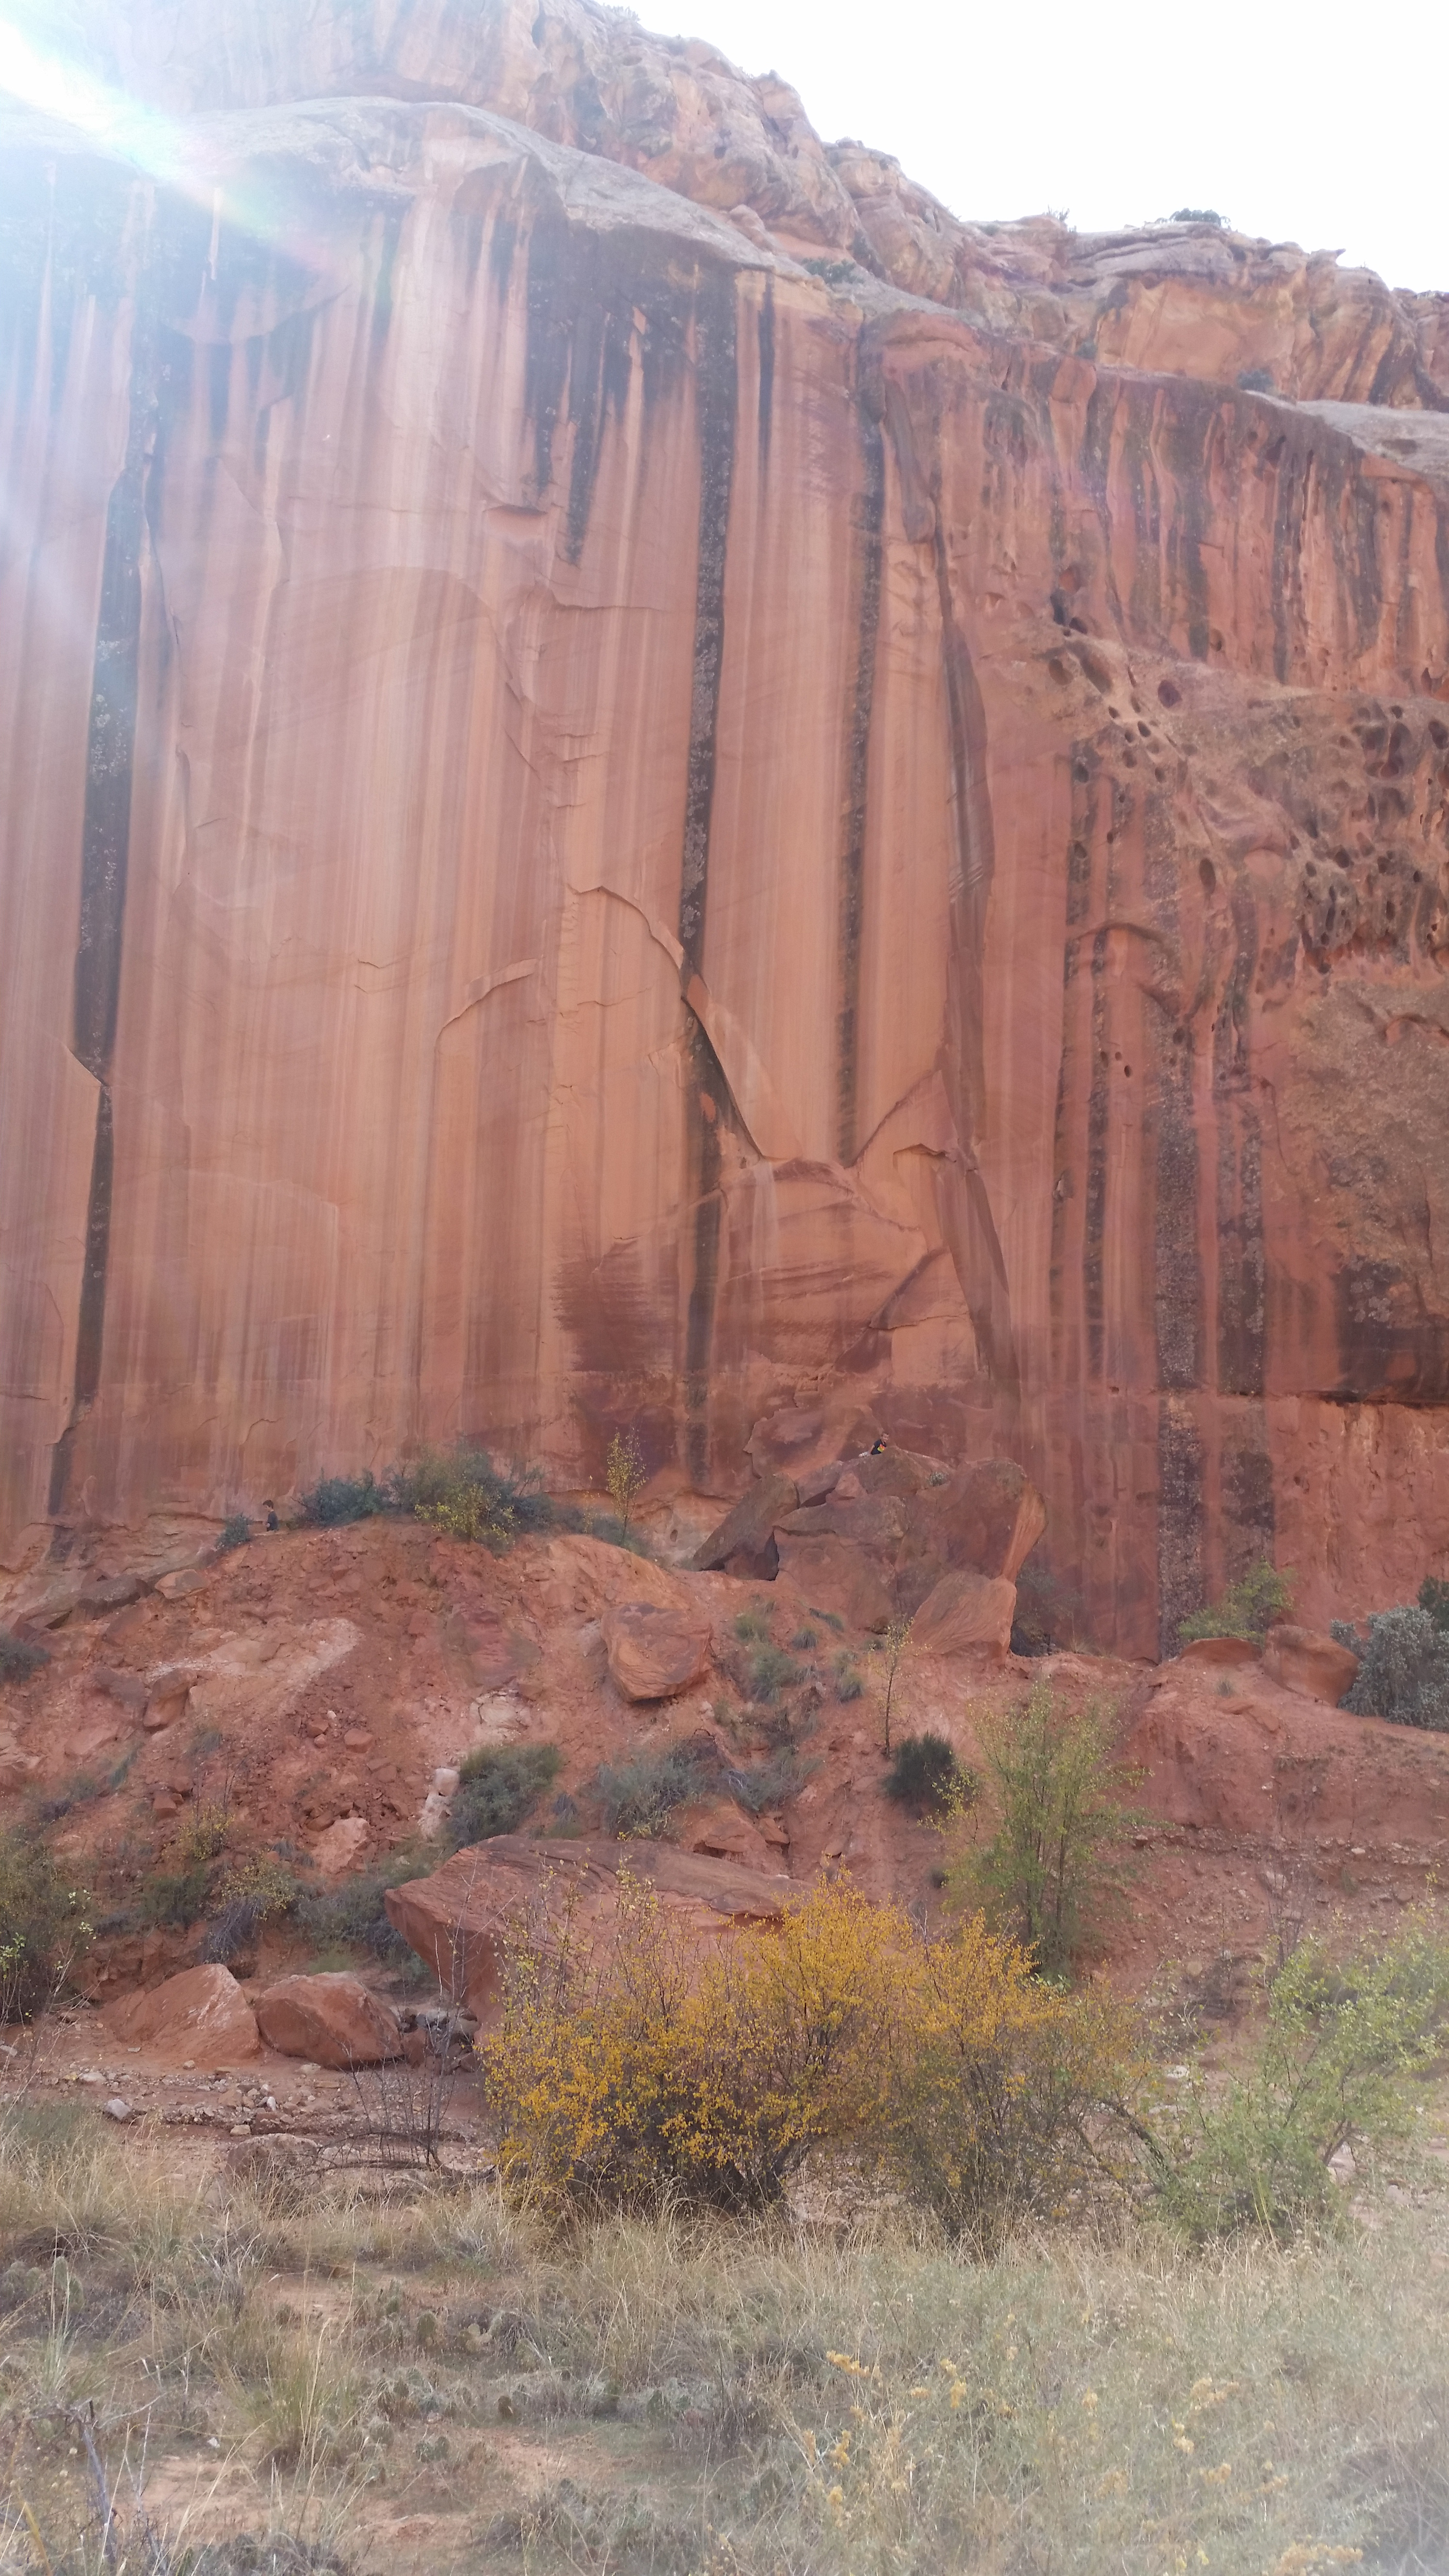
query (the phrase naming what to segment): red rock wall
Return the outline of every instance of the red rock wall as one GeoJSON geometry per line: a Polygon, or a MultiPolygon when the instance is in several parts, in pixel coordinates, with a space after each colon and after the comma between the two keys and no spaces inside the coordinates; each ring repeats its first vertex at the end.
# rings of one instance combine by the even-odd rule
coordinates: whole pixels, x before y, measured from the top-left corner
{"type": "Polygon", "coordinates": [[[262,115],[235,106],[189,134],[187,188],[139,180],[45,132],[12,131],[0,332],[7,508],[0,674],[7,779],[0,895],[5,1532],[12,1562],[61,1526],[185,1507],[215,1514],[464,1430],[584,1473],[621,1420],[711,1493],[737,1489],[757,1416],[843,1382],[919,1446],[1017,1455],[1048,1497],[1050,1559],[1103,1636],[1148,1652],[1188,1606],[1265,1548],[1302,1569],[1305,1619],[1401,1596],[1449,1546],[1447,1400],[1449,492],[1428,418],[1413,462],[1383,450],[1384,411],[1318,414],[1221,384],[1113,369],[851,277],[826,280],[680,193],[467,108],[341,99],[262,115]]]}

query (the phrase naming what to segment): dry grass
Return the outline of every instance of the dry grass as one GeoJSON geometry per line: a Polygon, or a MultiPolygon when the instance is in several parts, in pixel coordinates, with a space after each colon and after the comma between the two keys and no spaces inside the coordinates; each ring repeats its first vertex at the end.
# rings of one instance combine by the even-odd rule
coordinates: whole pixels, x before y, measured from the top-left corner
{"type": "Polygon", "coordinates": [[[1449,2544],[1449,2218],[1434,2199],[1386,2203],[1337,2236],[1282,2252],[1259,2244],[1188,2256],[1167,2235],[1019,2242],[989,2262],[967,2261],[888,2217],[850,2238],[796,2224],[617,2220],[551,2240],[483,2183],[450,2189],[412,2177],[379,2198],[340,2178],[298,2187],[100,2128],[93,2118],[27,2113],[0,2136],[0,2570],[210,2576],[335,2566],[668,2576],[1058,2576],[1323,2575],[1340,2565],[1444,2576],[1449,2544]],[[89,2428],[112,2502],[109,2536],[86,2443],[89,2428]]]}

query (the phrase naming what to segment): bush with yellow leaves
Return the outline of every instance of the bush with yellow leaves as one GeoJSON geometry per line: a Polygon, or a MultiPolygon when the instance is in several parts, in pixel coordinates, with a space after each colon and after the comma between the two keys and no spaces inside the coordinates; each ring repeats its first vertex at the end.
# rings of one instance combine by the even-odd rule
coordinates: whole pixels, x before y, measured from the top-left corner
{"type": "Polygon", "coordinates": [[[914,1943],[898,2027],[897,2055],[885,2118],[888,2159],[899,2188],[937,2215],[953,2234],[990,2238],[1026,2216],[1059,2214],[1104,2180],[1116,2185],[1125,2172],[1124,2136],[1112,2112],[1136,2085],[1136,2052],[1131,2012],[1104,1988],[1065,1991],[1035,1976],[1029,1954],[973,1916],[953,1939],[914,1943]]]}
{"type": "Polygon", "coordinates": [[[554,2215],[589,2206],[648,2208],[667,2200],[737,2212],[775,2202],[812,2147],[838,2149],[935,2211],[956,2234],[995,2232],[1021,2211],[1055,2205],[1101,2165],[1088,2133],[1094,2104],[1123,2085],[1126,2024],[1102,2001],[1057,1993],[1034,1981],[1025,1955],[975,1921],[950,1940],[927,1941],[898,1907],[872,1905],[844,1882],[818,1887],[787,1910],[779,1927],[738,1933],[703,1960],[646,1884],[621,1873],[618,1910],[606,1939],[591,1944],[566,1906],[549,1937],[521,1930],[507,1955],[503,2027],[481,2049],[501,2128],[504,2178],[554,2215]]]}

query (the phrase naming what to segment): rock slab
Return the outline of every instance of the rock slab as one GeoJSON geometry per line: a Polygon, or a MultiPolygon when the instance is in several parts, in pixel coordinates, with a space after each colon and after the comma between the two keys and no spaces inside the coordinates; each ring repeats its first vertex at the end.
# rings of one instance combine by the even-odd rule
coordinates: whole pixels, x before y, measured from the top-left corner
{"type": "Polygon", "coordinates": [[[402,2033],[392,2008],[371,1993],[357,1976],[344,1972],[289,1976],[268,1988],[256,1999],[256,2024],[264,2042],[282,2054],[334,2069],[379,2063],[402,2055],[402,2033]]]}
{"type": "Polygon", "coordinates": [[[438,1977],[445,1993],[460,1995],[481,2023],[497,2014],[502,1947],[515,1927],[526,1927],[547,1946],[566,1914],[571,1937],[588,1941],[604,1936],[615,1919],[621,1871],[649,1882],[670,1922],[704,1950],[738,1927],[777,1921],[785,1905],[799,1892],[789,1879],[729,1860],[680,1850],[672,1845],[594,1840],[562,1841],[501,1835],[454,1855],[437,1873],[385,1891],[384,1904],[391,1923],[438,1977]]]}
{"type": "Polygon", "coordinates": [[[105,2007],[102,2016],[106,2028],[121,2047],[137,2046],[179,2064],[190,2059],[198,2069],[213,2071],[255,2056],[260,2046],[258,2022],[234,1975],[223,1965],[204,1965],[185,1970],[154,1986],[105,2007]]]}
{"type": "Polygon", "coordinates": [[[631,1702],[648,1703],[676,1696],[701,1678],[709,1661],[710,1630],[708,1621],[677,1607],[651,1602],[628,1602],[603,1610],[600,1623],[610,1674],[619,1690],[631,1702]]]}

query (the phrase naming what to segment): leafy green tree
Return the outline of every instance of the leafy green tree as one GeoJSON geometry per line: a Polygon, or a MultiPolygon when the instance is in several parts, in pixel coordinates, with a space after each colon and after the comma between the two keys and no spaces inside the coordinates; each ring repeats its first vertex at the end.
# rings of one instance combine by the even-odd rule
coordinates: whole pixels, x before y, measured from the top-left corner
{"type": "Polygon", "coordinates": [[[1058,1710],[1050,1685],[1042,1680],[1015,1711],[976,1718],[986,1783],[1000,1822],[989,1844],[967,1856],[947,1878],[956,1898],[983,1904],[1032,1955],[1039,1973],[1055,1976],[1066,1971],[1092,1934],[1094,1919],[1133,1874],[1122,1847],[1149,1820],[1123,1797],[1141,1777],[1117,1763],[1113,1739],[1114,1709],[1093,1702],[1076,1717],[1058,1710]]]}
{"type": "Polygon", "coordinates": [[[1179,1624],[1179,1637],[1184,1644],[1202,1638],[1236,1637],[1260,1644],[1273,1623],[1282,1618],[1292,1603],[1292,1577],[1277,1571],[1263,1559],[1227,1590],[1217,1602],[1190,1615],[1179,1624]]]}

